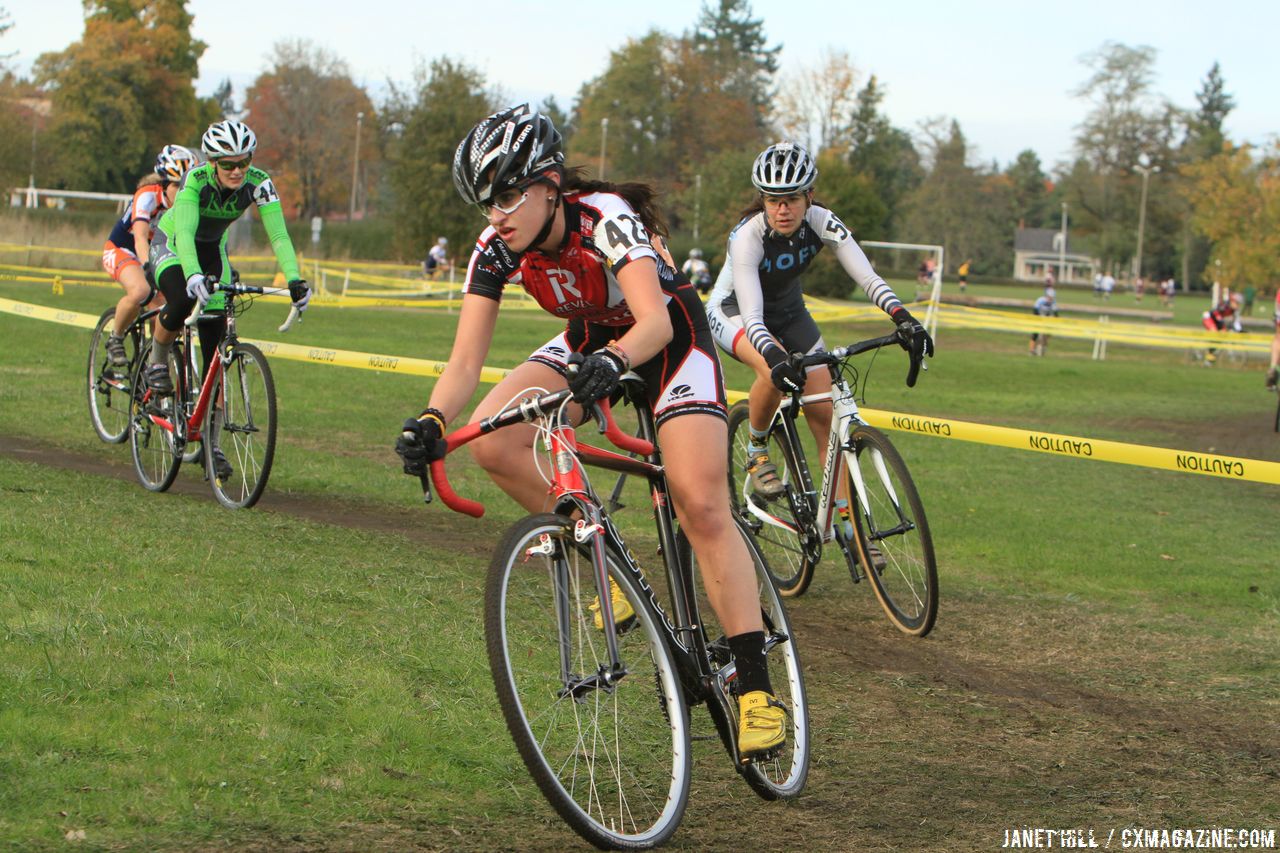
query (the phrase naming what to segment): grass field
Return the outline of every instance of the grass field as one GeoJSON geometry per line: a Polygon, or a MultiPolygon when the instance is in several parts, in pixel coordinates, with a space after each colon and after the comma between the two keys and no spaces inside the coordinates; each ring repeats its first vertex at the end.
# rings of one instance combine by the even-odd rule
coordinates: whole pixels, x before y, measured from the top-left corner
{"type": "MultiPolygon", "coordinates": [[[[150,495],[134,481],[126,447],[100,444],[89,428],[81,386],[87,331],[0,314],[0,846],[63,850],[69,837],[89,849],[561,850],[580,846],[532,786],[504,729],[487,672],[480,616],[481,576],[493,543],[518,513],[464,457],[450,467],[459,492],[486,501],[490,514],[476,522],[421,503],[416,483],[400,474],[391,448],[399,422],[426,403],[428,380],[274,360],[282,433],[269,489],[258,509],[232,514],[218,507],[197,472],[184,470],[172,494],[150,495]]],[[[691,808],[672,848],[803,850],[996,850],[1010,827],[1119,829],[1223,826],[1280,830],[1280,529],[1280,490],[1266,486],[893,433],[921,489],[936,539],[942,588],[938,628],[924,641],[893,633],[867,588],[855,588],[829,555],[810,592],[790,606],[808,675],[816,738],[810,789],[794,804],[764,804],[736,778],[717,743],[699,740],[691,808]]],[[[1090,360],[1091,343],[1054,340],[1045,359],[1026,358],[1024,336],[940,330],[939,354],[914,390],[901,386],[906,361],[887,352],[872,366],[867,406],[1280,462],[1280,437],[1270,430],[1274,407],[1258,363],[1203,369],[1181,353],[1113,347],[1104,363],[1090,360]]],[[[275,332],[284,308],[260,304],[241,323],[245,336],[405,356],[445,358],[454,317],[429,310],[315,308],[287,339],[275,332]]],[[[489,364],[511,366],[557,330],[554,320],[521,314],[504,317],[489,364]]],[[[115,296],[107,289],[69,287],[64,296],[0,282],[0,295],[98,314],[115,296]]],[[[829,343],[882,333],[883,325],[826,325],[829,343]]],[[[727,365],[729,387],[747,387],[743,370],[727,365]]],[[[711,734],[707,715],[695,710],[695,733],[711,734]]]]}

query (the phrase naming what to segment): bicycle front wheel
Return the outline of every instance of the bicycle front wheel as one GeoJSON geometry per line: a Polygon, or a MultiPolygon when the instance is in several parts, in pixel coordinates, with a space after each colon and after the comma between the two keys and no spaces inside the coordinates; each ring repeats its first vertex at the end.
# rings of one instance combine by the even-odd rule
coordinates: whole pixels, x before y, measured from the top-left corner
{"type": "MultiPolygon", "coordinates": [[[[86,380],[89,414],[96,433],[102,441],[114,444],[122,443],[128,438],[129,408],[133,377],[129,366],[117,367],[112,364],[106,349],[106,342],[113,329],[116,308],[110,308],[101,315],[92,335],[87,363],[86,380]]],[[[136,365],[140,336],[136,329],[130,329],[123,338],[130,365],[136,365]]]]}
{"type": "Polygon", "coordinates": [[[658,616],[622,565],[610,555],[607,570],[636,612],[636,620],[616,638],[625,675],[609,684],[601,677],[611,666],[604,633],[596,627],[590,606],[597,598],[592,561],[584,547],[575,543],[573,522],[560,515],[544,514],[523,519],[509,529],[497,547],[489,569],[485,603],[487,647],[493,679],[506,722],[526,767],[547,799],[565,821],[586,840],[601,848],[646,849],[662,843],[674,833],[686,807],[690,780],[690,740],[686,699],[658,616]]]}
{"type": "Polygon", "coordinates": [[[852,513],[855,526],[855,542],[850,545],[857,549],[859,561],[890,621],[903,632],[916,636],[925,636],[934,626],[938,604],[938,582],[935,556],[929,528],[922,503],[903,459],[885,435],[871,426],[859,425],[850,438],[854,451],[845,455],[850,481],[850,495],[857,495],[857,512],[852,513]]]}
{"type": "Polygon", "coordinates": [[[220,504],[233,509],[251,507],[258,501],[267,483],[274,456],[277,422],[276,398],[273,378],[265,357],[255,345],[241,342],[234,346],[231,357],[214,385],[202,432],[204,440],[206,475],[220,504]]]}
{"type": "MultiPolygon", "coordinates": [[[[146,350],[138,357],[131,379],[132,387],[138,390],[130,395],[128,432],[135,470],[142,485],[150,491],[163,492],[171,486],[181,465],[186,425],[183,413],[183,387],[179,380],[172,395],[162,397],[147,389],[144,375],[148,359],[146,350]]],[[[170,362],[171,376],[179,376],[174,370],[175,363],[181,364],[181,344],[175,342],[170,362]]]]}
{"type": "Polygon", "coordinates": [[[785,487],[784,494],[772,500],[764,500],[750,491],[746,469],[750,432],[748,402],[743,400],[733,406],[728,415],[730,496],[735,516],[741,520],[763,554],[779,591],[784,596],[799,596],[809,587],[819,555],[803,520],[812,514],[808,509],[810,498],[796,459],[796,450],[787,443],[785,435],[779,428],[770,431],[768,453],[785,487]]]}
{"type": "MultiPolygon", "coordinates": [[[[740,521],[736,524],[743,537],[752,562],[766,640],[766,658],[774,695],[786,708],[788,720],[786,744],[767,760],[756,760],[738,767],[748,785],[766,800],[795,798],[805,785],[809,767],[810,733],[806,691],[794,634],[782,600],[765,559],[740,521]]],[[[690,544],[682,530],[677,537],[677,549],[682,563],[692,572],[698,600],[699,620],[702,624],[713,671],[718,674],[717,683],[726,685],[735,711],[734,718],[729,724],[736,725],[736,672],[725,634],[705,592],[705,587],[690,544]]]]}

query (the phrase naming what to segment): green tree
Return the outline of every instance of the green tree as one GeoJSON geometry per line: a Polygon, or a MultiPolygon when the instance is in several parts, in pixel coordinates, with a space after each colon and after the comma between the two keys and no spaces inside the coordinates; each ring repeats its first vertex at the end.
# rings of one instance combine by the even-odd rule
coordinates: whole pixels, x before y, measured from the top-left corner
{"type": "Polygon", "coordinates": [[[83,37],[61,52],[43,54],[36,62],[36,80],[50,90],[53,102],[52,135],[60,140],[57,170],[61,180],[78,188],[124,192],[133,190],[137,177],[150,169],[157,150],[169,143],[191,144],[198,137],[200,110],[193,86],[204,44],[191,36],[192,17],[182,0],[84,0],[85,26],[83,37]]]}
{"type": "Polygon", "coordinates": [[[858,94],[848,130],[849,163],[856,173],[868,176],[884,205],[885,213],[883,221],[873,228],[869,223],[866,231],[896,240],[904,198],[920,184],[924,174],[918,153],[909,133],[892,125],[880,106],[885,94],[876,76],[872,75],[858,94]]]}
{"type": "Polygon", "coordinates": [[[1030,148],[1022,151],[1004,173],[1011,193],[1012,213],[1016,222],[1027,228],[1056,227],[1057,208],[1051,206],[1048,177],[1043,171],[1038,155],[1030,148]]]}
{"type": "Polygon", "coordinates": [[[560,131],[567,151],[574,128],[571,123],[569,115],[561,108],[554,95],[548,95],[537,107],[539,112],[549,117],[555,126],[560,131]]]}
{"type": "MultiPolygon", "coordinates": [[[[1170,175],[1171,141],[1180,120],[1178,110],[1152,93],[1151,82],[1156,51],[1149,47],[1132,47],[1110,42],[1083,58],[1093,73],[1075,92],[1093,105],[1078,130],[1075,145],[1076,159],[1063,181],[1065,200],[1069,202],[1078,235],[1087,238],[1105,267],[1122,275],[1128,272],[1134,260],[1142,181],[1133,168],[1144,161],[1160,168],[1160,175],[1170,175]]],[[[1144,247],[1144,268],[1172,272],[1173,255],[1180,226],[1173,188],[1168,181],[1149,178],[1144,247]]]]}
{"type": "Polygon", "coordinates": [[[394,86],[382,114],[387,171],[394,191],[393,207],[396,215],[396,245],[401,258],[421,260],[439,235],[448,238],[456,263],[465,264],[477,234],[483,228],[480,217],[457,196],[452,177],[452,162],[457,145],[476,122],[497,109],[481,73],[459,61],[442,58],[416,70],[412,89],[407,91],[394,86]]]}
{"type": "Polygon", "coordinates": [[[1182,226],[1179,244],[1181,265],[1181,278],[1191,286],[1204,285],[1203,273],[1208,265],[1214,245],[1206,236],[1193,227],[1193,212],[1188,194],[1186,167],[1206,160],[1221,154],[1227,141],[1223,129],[1224,120],[1235,105],[1234,98],[1226,92],[1219,65],[1216,61],[1208,72],[1195,96],[1200,109],[1188,114],[1186,124],[1186,135],[1182,144],[1175,153],[1178,174],[1169,176],[1178,186],[1181,195],[1177,199],[1182,226]]]}
{"type": "Polygon", "coordinates": [[[772,81],[778,69],[777,57],[782,45],[768,47],[762,19],[753,18],[749,0],[707,0],[702,7],[692,40],[695,48],[713,63],[716,77],[723,81],[724,91],[736,99],[747,102],[754,107],[756,120],[761,129],[766,128],[772,81]]]}
{"type": "Polygon", "coordinates": [[[271,169],[287,212],[305,217],[349,210],[357,130],[362,135],[359,141],[360,169],[365,170],[378,159],[375,112],[366,92],[353,82],[347,65],[332,53],[302,39],[277,42],[269,60],[271,66],[256,79],[246,94],[247,119],[259,137],[258,159],[271,169]]]}
{"type": "Polygon", "coordinates": [[[1012,254],[1011,248],[1013,233],[1009,181],[1002,176],[984,173],[968,163],[969,147],[958,122],[934,121],[925,127],[928,149],[929,170],[923,181],[907,198],[899,239],[908,242],[942,244],[947,269],[953,269],[966,258],[972,258],[978,271],[1006,269],[1012,254]]]}

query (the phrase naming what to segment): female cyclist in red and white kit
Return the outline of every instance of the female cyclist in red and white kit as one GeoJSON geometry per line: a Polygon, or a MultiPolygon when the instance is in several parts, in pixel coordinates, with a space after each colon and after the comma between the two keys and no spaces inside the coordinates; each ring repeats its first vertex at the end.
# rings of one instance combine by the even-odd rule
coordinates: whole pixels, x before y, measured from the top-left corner
{"type": "MultiPolygon", "coordinates": [[[[474,392],[495,331],[503,287],[521,285],[546,311],[566,319],[566,329],[533,353],[487,394],[472,414],[472,422],[493,415],[525,388],[572,389],[574,400],[583,405],[610,395],[628,368],[644,377],[652,405],[675,510],[699,560],[709,597],[735,655],[742,694],[739,747],[745,755],[766,751],[784,742],[785,712],[773,696],[763,646],[763,627],[751,559],[732,519],[727,485],[727,428],[722,376],[705,315],[694,288],[652,242],[666,230],[653,204],[653,190],[642,184],[617,185],[585,180],[580,170],[565,170],[560,134],[549,119],[524,105],[499,112],[479,122],[458,146],[453,166],[454,183],[465,202],[478,205],[489,223],[477,242],[468,267],[459,321],[447,367],[433,388],[428,409],[406,422],[398,448],[406,473],[420,475],[430,461],[443,457],[445,424],[460,414],[474,392]],[[586,355],[576,376],[566,378],[569,353],[586,355]]],[[[544,512],[547,488],[530,461],[536,428],[525,424],[471,443],[475,458],[500,487],[531,512],[544,512]]],[[[630,606],[616,593],[615,608],[630,606]]]]}
{"type": "Polygon", "coordinates": [[[109,358],[114,365],[123,366],[129,362],[122,338],[124,332],[135,320],[143,307],[151,303],[157,294],[144,272],[144,266],[148,263],[150,240],[161,213],[172,205],[183,176],[196,164],[196,158],[189,149],[176,145],[166,145],[158,155],[154,169],[154,177],[149,175],[142,179],[122,218],[117,221],[103,248],[103,267],[126,291],[117,304],[113,328],[106,343],[109,358]]]}
{"type": "Polygon", "coordinates": [[[1277,287],[1274,316],[1275,328],[1273,340],[1271,344],[1271,351],[1270,366],[1266,378],[1266,388],[1273,391],[1277,389],[1277,383],[1280,378],[1280,287],[1277,287]]]}

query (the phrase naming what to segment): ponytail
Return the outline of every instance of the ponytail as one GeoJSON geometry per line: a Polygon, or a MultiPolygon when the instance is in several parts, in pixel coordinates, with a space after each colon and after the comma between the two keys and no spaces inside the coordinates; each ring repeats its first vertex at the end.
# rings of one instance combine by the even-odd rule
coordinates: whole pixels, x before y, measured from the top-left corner
{"type": "Polygon", "coordinates": [[[648,184],[637,182],[616,183],[586,178],[586,167],[579,166],[566,169],[562,185],[565,192],[601,192],[619,195],[635,210],[646,230],[665,239],[669,236],[669,230],[666,222],[656,204],[657,192],[648,184]]]}

